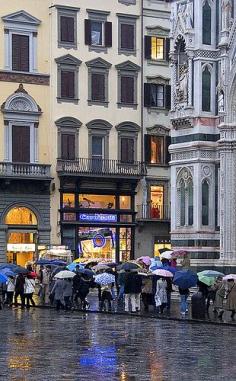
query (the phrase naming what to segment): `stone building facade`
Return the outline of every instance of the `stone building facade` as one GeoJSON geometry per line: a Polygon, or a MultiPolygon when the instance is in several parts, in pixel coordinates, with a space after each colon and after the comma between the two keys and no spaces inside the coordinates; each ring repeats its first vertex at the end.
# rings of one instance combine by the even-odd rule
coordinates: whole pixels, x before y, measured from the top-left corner
{"type": "Polygon", "coordinates": [[[171,64],[172,101],[170,114],[172,125],[170,153],[171,153],[171,201],[172,205],[171,226],[171,239],[174,247],[185,247],[191,252],[192,264],[198,267],[214,266],[234,266],[236,262],[236,236],[234,219],[235,191],[234,181],[235,176],[234,153],[235,136],[234,129],[234,51],[234,35],[235,25],[234,4],[231,0],[215,1],[193,1],[173,1],[171,19],[171,46],[170,50],[171,64]]]}

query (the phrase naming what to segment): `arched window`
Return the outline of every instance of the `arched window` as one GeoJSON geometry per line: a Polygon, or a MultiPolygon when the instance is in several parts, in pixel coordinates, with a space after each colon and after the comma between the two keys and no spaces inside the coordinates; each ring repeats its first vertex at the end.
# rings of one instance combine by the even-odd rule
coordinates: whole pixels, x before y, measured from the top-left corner
{"type": "Polygon", "coordinates": [[[186,204],[185,195],[185,186],[184,181],[181,181],[180,188],[180,225],[183,226],[185,225],[185,202],[186,204]]]}
{"type": "Polygon", "coordinates": [[[207,181],[205,179],[202,184],[202,225],[206,226],[209,225],[209,185],[207,181]]]}
{"type": "Polygon", "coordinates": [[[207,45],[211,45],[211,8],[208,2],[209,1],[206,1],[203,7],[202,12],[202,43],[207,45]]]}
{"type": "Polygon", "coordinates": [[[5,223],[9,225],[37,225],[37,219],[34,213],[29,209],[25,207],[13,207],[7,214],[5,218],[5,223]]]}
{"type": "Polygon", "coordinates": [[[207,65],[205,67],[202,73],[202,111],[206,111],[207,112],[211,111],[211,73],[207,65]]]}
{"type": "Polygon", "coordinates": [[[188,184],[188,189],[187,187],[188,195],[188,224],[189,226],[193,225],[193,183],[191,179],[188,184]]]}

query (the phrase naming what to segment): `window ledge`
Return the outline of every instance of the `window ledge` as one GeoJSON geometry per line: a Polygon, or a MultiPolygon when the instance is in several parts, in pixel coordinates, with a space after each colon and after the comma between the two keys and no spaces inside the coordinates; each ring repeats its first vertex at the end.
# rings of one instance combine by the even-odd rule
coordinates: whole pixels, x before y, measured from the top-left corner
{"type": "Polygon", "coordinates": [[[154,163],[146,163],[146,166],[151,167],[169,167],[169,165],[165,163],[158,163],[160,164],[154,163]]]}
{"type": "Polygon", "coordinates": [[[108,107],[109,102],[107,101],[100,101],[92,100],[88,100],[88,105],[91,106],[89,105],[94,105],[108,107]]]}
{"type": "Polygon", "coordinates": [[[89,45],[89,51],[94,51],[99,53],[102,52],[107,53],[108,48],[104,46],[94,45],[89,45]]]}
{"type": "Polygon", "coordinates": [[[168,67],[169,66],[169,62],[165,60],[159,60],[147,59],[147,64],[150,65],[166,66],[168,67]]]}
{"type": "Polygon", "coordinates": [[[76,43],[62,42],[58,41],[58,48],[72,49],[77,50],[78,48],[76,43]]]}
{"type": "Polygon", "coordinates": [[[126,107],[127,108],[132,108],[136,110],[138,105],[137,103],[131,104],[124,103],[120,102],[117,102],[118,108],[126,107]]]}
{"type": "Polygon", "coordinates": [[[70,98],[65,98],[57,97],[57,102],[60,103],[66,102],[67,103],[71,103],[78,104],[79,99],[77,98],[72,98],[74,99],[70,98]]]}
{"type": "Polygon", "coordinates": [[[135,56],[136,56],[136,50],[128,50],[121,48],[118,49],[118,54],[122,54],[128,56],[132,55],[135,56]]]}

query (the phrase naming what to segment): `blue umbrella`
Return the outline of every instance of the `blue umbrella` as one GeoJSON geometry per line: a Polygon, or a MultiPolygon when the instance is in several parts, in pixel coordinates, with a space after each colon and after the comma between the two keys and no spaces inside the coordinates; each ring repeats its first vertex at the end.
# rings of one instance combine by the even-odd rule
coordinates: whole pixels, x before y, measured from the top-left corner
{"type": "Polygon", "coordinates": [[[115,282],[115,276],[111,274],[105,273],[101,274],[100,274],[96,276],[95,277],[95,282],[100,285],[103,286],[111,284],[115,282]]]}
{"type": "Polygon", "coordinates": [[[156,265],[153,266],[149,268],[151,271],[154,271],[159,269],[163,269],[169,271],[174,274],[178,271],[177,270],[175,267],[169,266],[156,266],[158,265],[154,266],[156,265]]]}
{"type": "Polygon", "coordinates": [[[8,269],[12,271],[16,274],[22,273],[23,274],[27,274],[29,271],[26,269],[20,266],[14,264],[10,264],[11,263],[7,264],[4,264],[0,265],[0,272],[3,269],[8,269]]]}
{"type": "Polygon", "coordinates": [[[0,272],[0,283],[6,283],[8,279],[8,277],[4,274],[0,272]]]}
{"type": "Polygon", "coordinates": [[[193,272],[190,270],[179,270],[181,271],[176,271],[176,272],[173,279],[173,283],[182,289],[185,289],[196,286],[198,281],[198,279],[197,274],[193,272]]]}
{"type": "Polygon", "coordinates": [[[87,276],[92,278],[94,276],[94,272],[92,270],[85,268],[81,269],[79,269],[78,273],[79,271],[79,273],[87,276]]]}
{"type": "Polygon", "coordinates": [[[73,271],[74,271],[78,269],[84,269],[84,266],[83,265],[79,263],[76,263],[72,262],[74,263],[69,264],[67,267],[68,270],[73,271]]]}
{"type": "Polygon", "coordinates": [[[36,265],[40,265],[45,266],[49,265],[52,266],[66,266],[67,264],[67,263],[61,260],[57,259],[53,260],[47,259],[40,258],[42,259],[40,259],[36,261],[36,265]]]}
{"type": "Polygon", "coordinates": [[[12,276],[16,276],[16,273],[15,273],[11,270],[7,268],[2,268],[4,269],[0,269],[0,273],[6,275],[7,277],[12,276]]]}

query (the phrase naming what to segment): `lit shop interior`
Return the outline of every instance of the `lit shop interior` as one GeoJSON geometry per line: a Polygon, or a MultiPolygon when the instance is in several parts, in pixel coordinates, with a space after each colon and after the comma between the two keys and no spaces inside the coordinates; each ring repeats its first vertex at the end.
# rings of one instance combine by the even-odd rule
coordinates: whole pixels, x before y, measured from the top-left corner
{"type": "Polygon", "coordinates": [[[81,194],[69,193],[63,193],[61,197],[61,224],[62,244],[68,246],[72,251],[76,257],[81,257],[86,259],[99,258],[115,261],[123,261],[133,258],[134,254],[134,241],[135,215],[133,195],[122,195],[79,193],[81,194]]]}

